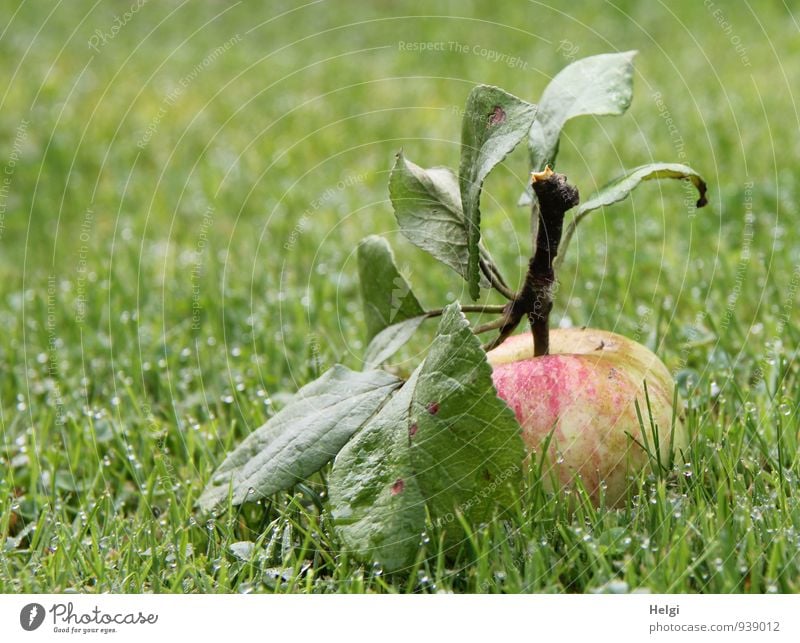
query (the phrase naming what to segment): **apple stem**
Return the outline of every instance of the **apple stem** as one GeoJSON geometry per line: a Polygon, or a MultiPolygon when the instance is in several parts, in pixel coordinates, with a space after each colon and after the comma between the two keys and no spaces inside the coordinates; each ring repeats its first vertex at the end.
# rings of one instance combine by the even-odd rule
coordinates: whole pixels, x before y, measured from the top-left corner
{"type": "Polygon", "coordinates": [[[539,204],[538,210],[539,218],[535,252],[529,263],[528,270],[521,290],[505,308],[498,337],[485,346],[486,351],[497,347],[512,333],[524,316],[528,316],[534,343],[534,357],[549,354],[549,317],[553,304],[552,299],[555,274],[553,263],[557,253],[563,230],[564,214],[579,203],[579,194],[577,188],[569,184],[565,175],[555,173],[547,166],[544,171],[532,174],[532,185],[539,204]]]}
{"type": "Polygon", "coordinates": [[[549,351],[549,317],[553,304],[552,298],[555,279],[553,263],[557,254],[563,230],[564,214],[579,203],[579,194],[577,188],[569,184],[565,175],[555,173],[547,166],[542,173],[532,173],[532,186],[539,203],[539,221],[536,250],[530,261],[527,275],[520,296],[531,304],[527,311],[534,342],[534,356],[548,355],[549,351]]]}

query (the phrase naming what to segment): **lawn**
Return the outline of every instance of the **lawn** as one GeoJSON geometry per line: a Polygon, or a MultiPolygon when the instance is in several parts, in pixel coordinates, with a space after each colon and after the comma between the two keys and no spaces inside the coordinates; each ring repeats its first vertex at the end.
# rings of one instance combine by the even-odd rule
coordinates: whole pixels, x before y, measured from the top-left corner
{"type": "MultiPolygon", "coordinates": [[[[116,2],[44,3],[2,1],[0,59],[5,72],[0,95],[0,324],[0,592],[800,592],[799,377],[800,304],[799,143],[800,16],[780,3],[638,2],[530,2],[258,3],[116,2]],[[587,218],[563,266],[553,323],[602,328],[628,335],[657,351],[677,379],[692,440],[687,460],[668,472],[645,471],[637,481],[640,494],[622,510],[571,506],[532,479],[497,519],[476,529],[458,555],[446,555],[433,527],[421,536],[418,560],[409,573],[389,575],[342,552],[327,511],[325,483],[329,467],[295,490],[213,515],[195,509],[197,498],[226,453],[285,404],[289,395],[337,362],[359,370],[365,346],[355,251],[359,239],[374,232],[390,240],[403,273],[427,307],[470,301],[464,282],[401,237],[388,199],[387,180],[397,150],[424,166],[457,165],[463,102],[474,84],[489,83],[534,102],[553,75],[575,58],[637,48],[634,104],[625,116],[570,121],[563,135],[558,166],[586,195],[626,168],[656,160],[689,163],[709,181],[709,206],[689,216],[679,182],[648,183],[627,201],[587,218]]],[[[513,285],[521,282],[529,254],[527,212],[515,204],[530,169],[520,145],[483,188],[484,240],[513,285]]],[[[399,368],[409,371],[420,359],[410,349],[399,368]]]]}

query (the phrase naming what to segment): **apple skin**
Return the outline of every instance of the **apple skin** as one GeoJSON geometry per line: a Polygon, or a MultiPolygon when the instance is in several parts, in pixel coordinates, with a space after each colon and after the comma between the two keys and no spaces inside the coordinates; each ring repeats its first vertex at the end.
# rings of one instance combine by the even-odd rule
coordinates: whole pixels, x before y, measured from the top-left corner
{"type": "MultiPolygon", "coordinates": [[[[662,462],[668,462],[672,424],[674,383],[670,373],[661,360],[647,348],[628,338],[611,332],[586,328],[550,330],[550,354],[533,358],[533,339],[530,333],[513,336],[487,355],[493,370],[493,380],[499,395],[515,413],[522,428],[524,441],[531,451],[540,453],[547,436],[552,432],[549,461],[553,469],[543,471],[546,483],[554,475],[561,487],[570,487],[578,475],[596,507],[604,496],[606,506],[617,507],[624,503],[629,491],[629,475],[638,473],[648,465],[648,455],[629,436],[644,444],[635,407],[637,398],[651,449],[653,444],[643,382],[646,381],[652,416],[658,431],[662,462]]],[[[678,458],[687,445],[687,434],[679,413],[675,420],[673,447],[678,458]]]]}

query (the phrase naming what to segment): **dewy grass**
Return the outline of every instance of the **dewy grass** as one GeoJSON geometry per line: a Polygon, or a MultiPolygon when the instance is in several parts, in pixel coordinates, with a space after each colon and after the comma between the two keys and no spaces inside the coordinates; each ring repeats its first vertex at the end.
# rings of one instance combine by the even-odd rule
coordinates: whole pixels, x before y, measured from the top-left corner
{"type": "MultiPolygon", "coordinates": [[[[644,473],[628,505],[618,512],[576,504],[571,514],[534,479],[506,510],[474,531],[461,560],[448,561],[431,523],[410,574],[402,579],[346,556],[315,496],[325,497],[327,468],[301,488],[200,519],[193,507],[206,481],[227,452],[285,403],[279,392],[297,390],[338,360],[356,369],[364,347],[352,250],[364,233],[395,230],[385,193],[387,167],[398,146],[412,154],[432,132],[447,131],[469,83],[490,80],[520,95],[536,95],[566,61],[517,26],[534,31],[526,3],[469,9],[479,21],[459,21],[459,41],[493,43],[530,61],[527,72],[454,52],[426,56],[393,48],[404,29],[417,41],[440,39],[440,22],[376,14],[370,31],[355,32],[355,7],[322,17],[312,8],[294,12],[250,35],[253,7],[232,10],[167,59],[158,46],[142,46],[144,18],[155,25],[173,9],[149,3],[89,64],[87,38],[111,22],[91,13],[79,35],[74,5],[58,8],[34,41],[44,16],[23,4],[0,43],[0,56],[11,73],[0,104],[0,127],[10,142],[22,121],[29,122],[7,193],[0,191],[0,321],[5,332],[0,337],[0,591],[8,592],[565,592],[799,592],[797,478],[798,390],[796,306],[798,229],[786,221],[797,214],[795,157],[785,142],[796,134],[791,99],[798,70],[770,57],[760,23],[778,52],[789,48],[798,35],[777,4],[759,7],[759,22],[735,8],[726,9],[751,57],[745,74],[738,56],[717,56],[710,67],[689,37],[676,43],[673,18],[656,5],[637,9],[638,33],[618,13],[577,1],[568,20],[546,14],[584,56],[609,48],[579,25],[589,24],[608,41],[640,49],[633,113],[648,146],[619,119],[601,121],[608,134],[586,151],[572,144],[596,135],[596,123],[573,122],[562,140],[560,162],[579,185],[593,185],[592,167],[619,167],[619,157],[673,158],[677,149],[664,119],[648,100],[658,91],[682,137],[692,137],[692,163],[710,173],[713,214],[676,222],[672,199],[650,185],[626,206],[638,222],[632,231],[613,218],[586,219],[565,261],[553,321],[616,329],[658,349],[679,383],[691,445],[689,457],[661,479],[644,473]],[[144,151],[135,146],[175,81],[238,32],[243,41],[213,62],[167,115],[144,151]],[[192,277],[202,214],[212,201],[215,214],[200,272],[192,277]],[[336,193],[298,232],[298,220],[327,189],[356,175],[367,178],[336,193]],[[742,215],[746,181],[752,181],[753,230],[750,242],[742,215]],[[192,330],[192,279],[199,285],[200,329],[192,330]],[[689,86],[676,70],[695,70],[702,82],[689,86]],[[669,52],[669,61],[653,54],[654,42],[669,52]],[[357,114],[332,125],[332,114],[357,114]],[[284,44],[284,53],[256,63],[284,44]],[[353,53],[354,34],[366,50],[353,53]],[[312,32],[332,27],[323,39],[312,32]]],[[[501,242],[505,227],[524,239],[529,224],[509,207],[522,189],[502,167],[484,190],[487,244],[507,274],[522,277],[519,248],[501,242]]],[[[435,272],[427,258],[396,243],[398,266],[407,266],[420,297],[434,302],[459,291],[458,277],[435,272]]],[[[670,7],[702,32],[703,51],[727,51],[728,37],[710,24],[701,2],[670,7]]],[[[212,17],[211,8],[195,7],[161,26],[158,36],[177,44],[212,17]]],[[[424,141],[432,167],[453,156],[452,141],[424,141]]]]}

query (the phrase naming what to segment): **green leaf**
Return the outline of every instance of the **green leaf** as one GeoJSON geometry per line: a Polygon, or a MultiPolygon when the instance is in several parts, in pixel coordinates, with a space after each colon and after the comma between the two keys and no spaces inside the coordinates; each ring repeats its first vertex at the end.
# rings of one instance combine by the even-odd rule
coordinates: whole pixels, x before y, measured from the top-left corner
{"type": "Polygon", "coordinates": [[[411,408],[411,418],[417,429],[412,439],[412,458],[421,490],[427,499],[432,519],[449,523],[458,509],[472,525],[490,518],[496,506],[511,503],[511,483],[518,483],[525,452],[519,425],[511,409],[498,397],[492,381],[492,369],[478,339],[472,332],[457,303],[445,308],[436,338],[422,366],[411,408]]]}
{"type": "Polygon", "coordinates": [[[525,453],[519,427],[512,411],[497,397],[486,356],[457,303],[446,308],[430,352],[405,385],[337,456],[328,482],[334,523],[346,547],[359,558],[376,560],[388,570],[397,570],[412,564],[417,554],[419,536],[425,525],[425,504],[431,517],[450,537],[460,532],[457,511],[474,523],[488,519],[498,503],[511,502],[510,485],[518,482],[525,453]]]}
{"type": "Polygon", "coordinates": [[[213,475],[198,502],[202,508],[210,509],[226,499],[230,490],[234,504],[255,500],[289,488],[317,471],[334,457],[355,432],[371,418],[402,381],[384,371],[355,372],[337,364],[316,380],[301,388],[288,404],[262,426],[249,435],[225,460],[213,475]]]}
{"type": "Polygon", "coordinates": [[[544,91],[539,104],[539,111],[529,133],[529,148],[531,156],[531,166],[534,171],[542,171],[547,164],[554,166],[561,130],[567,121],[580,115],[621,115],[629,108],[632,99],[633,83],[633,59],[637,52],[629,51],[622,53],[596,55],[579,60],[567,66],[553,78],[544,91]]]}
{"type": "Polygon", "coordinates": [[[415,333],[426,317],[421,316],[408,319],[396,324],[390,325],[378,333],[372,340],[366,350],[364,358],[364,369],[377,368],[395,354],[415,333]]]}
{"type": "Polygon", "coordinates": [[[419,548],[419,538],[425,526],[425,502],[413,472],[409,442],[409,423],[408,414],[416,382],[416,372],[381,410],[341,451],[336,458],[328,481],[331,511],[336,530],[346,549],[362,560],[373,560],[390,572],[399,570],[412,564],[419,548]]]}
{"type": "Polygon", "coordinates": [[[635,168],[618,177],[604,186],[576,208],[575,213],[563,236],[555,263],[556,267],[561,264],[567,248],[579,223],[590,212],[625,199],[644,181],[658,179],[679,179],[691,182],[697,190],[699,197],[696,203],[696,207],[704,207],[707,203],[707,185],[700,175],[690,167],[682,164],[674,163],[652,163],[635,168]]]}
{"type": "MultiPolygon", "coordinates": [[[[440,167],[424,169],[410,161],[400,152],[390,175],[389,190],[396,218],[402,232],[411,242],[454,270],[466,280],[468,265],[467,232],[463,214],[457,178],[449,168],[440,167]]],[[[481,286],[487,289],[490,284],[482,277],[481,286]]],[[[483,251],[486,259],[488,254],[483,251]]]]}
{"type": "Polygon", "coordinates": [[[483,182],[493,168],[509,154],[529,130],[536,114],[536,106],[526,102],[496,87],[484,85],[479,85],[472,90],[467,99],[462,125],[461,148],[461,160],[459,172],[459,187],[467,231],[468,253],[468,263],[467,278],[470,295],[474,300],[479,297],[480,257],[480,196],[483,182]]]}
{"type": "Polygon", "coordinates": [[[373,235],[361,240],[357,252],[360,281],[368,341],[388,326],[425,313],[406,280],[397,269],[392,251],[387,241],[381,237],[373,235]]]}
{"type": "Polygon", "coordinates": [[[584,213],[615,203],[624,199],[643,181],[657,179],[684,179],[690,181],[698,191],[699,197],[696,203],[696,207],[703,207],[706,203],[707,185],[700,175],[690,167],[682,164],[674,163],[652,163],[635,168],[618,177],[604,186],[576,208],[576,216],[580,216],[584,213]]]}

